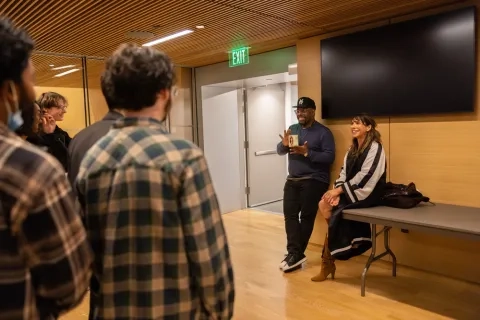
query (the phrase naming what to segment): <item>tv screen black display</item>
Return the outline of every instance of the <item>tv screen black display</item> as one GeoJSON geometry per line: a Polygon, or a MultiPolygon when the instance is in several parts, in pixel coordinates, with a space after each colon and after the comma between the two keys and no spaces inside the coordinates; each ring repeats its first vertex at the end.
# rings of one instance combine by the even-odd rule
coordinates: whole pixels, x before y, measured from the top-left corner
{"type": "Polygon", "coordinates": [[[322,119],[351,117],[360,113],[367,113],[374,116],[406,115],[459,112],[470,112],[474,110],[476,64],[475,35],[475,24],[476,12],[474,6],[458,10],[351,34],[321,41],[321,69],[322,119]]]}

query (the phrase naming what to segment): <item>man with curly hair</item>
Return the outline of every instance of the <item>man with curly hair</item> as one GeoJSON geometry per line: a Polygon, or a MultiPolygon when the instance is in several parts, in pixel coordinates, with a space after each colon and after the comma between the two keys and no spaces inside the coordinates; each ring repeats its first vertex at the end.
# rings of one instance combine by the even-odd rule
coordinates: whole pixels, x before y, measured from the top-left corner
{"type": "Polygon", "coordinates": [[[15,133],[23,124],[22,111],[32,108],[35,99],[34,86],[34,70],[31,59],[33,41],[25,31],[14,26],[10,20],[0,16],[0,225],[0,319],[18,319],[31,320],[56,318],[60,313],[71,309],[81,301],[88,287],[91,271],[92,256],[80,215],[76,207],[70,184],[67,179],[57,160],[24,140],[15,133]]]}
{"type": "Polygon", "coordinates": [[[82,161],[76,183],[78,197],[84,209],[87,232],[95,255],[94,274],[99,284],[93,318],[105,320],[142,319],[213,319],[222,320],[230,319],[233,313],[234,291],[233,273],[225,230],[205,158],[200,149],[188,141],[171,136],[165,130],[163,124],[170,110],[175,92],[175,77],[174,68],[168,56],[152,48],[133,45],[123,45],[106,61],[106,68],[101,79],[103,92],[107,101],[123,111],[125,117],[116,121],[109,133],[90,148],[82,161]]]}

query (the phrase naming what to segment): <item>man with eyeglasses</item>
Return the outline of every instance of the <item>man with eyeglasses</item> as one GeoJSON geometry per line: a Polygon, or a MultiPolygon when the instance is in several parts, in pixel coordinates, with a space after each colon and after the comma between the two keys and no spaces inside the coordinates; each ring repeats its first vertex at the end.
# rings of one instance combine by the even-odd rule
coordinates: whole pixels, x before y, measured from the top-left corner
{"type": "Polygon", "coordinates": [[[277,144],[277,154],[282,155],[288,154],[289,163],[288,168],[289,173],[284,189],[283,206],[287,239],[287,254],[281,262],[279,268],[285,272],[290,272],[300,268],[306,260],[305,252],[313,229],[319,202],[323,195],[328,190],[330,179],[330,168],[335,158],[335,144],[333,136],[329,129],[315,120],[316,105],[312,99],[307,97],[300,97],[295,107],[298,123],[293,125],[279,137],[283,140],[277,144]]]}
{"type": "Polygon", "coordinates": [[[37,102],[43,112],[42,116],[46,119],[52,119],[54,128],[48,131],[43,126],[40,133],[27,137],[27,141],[33,144],[41,147],[45,147],[47,151],[57,159],[62,165],[64,170],[67,171],[68,167],[68,148],[71,140],[72,140],[68,133],[62,129],[57,124],[57,122],[63,121],[68,105],[67,99],[59,93],[53,92],[46,92],[41,94],[41,95],[37,102]]]}

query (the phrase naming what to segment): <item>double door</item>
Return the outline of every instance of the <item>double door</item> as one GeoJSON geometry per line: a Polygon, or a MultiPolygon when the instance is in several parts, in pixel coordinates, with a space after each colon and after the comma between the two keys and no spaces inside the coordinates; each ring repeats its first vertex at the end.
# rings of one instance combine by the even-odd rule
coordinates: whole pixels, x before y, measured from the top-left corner
{"type": "Polygon", "coordinates": [[[285,127],[286,110],[291,113],[291,108],[286,109],[285,93],[281,86],[269,86],[256,88],[242,89],[208,88],[202,91],[203,134],[204,150],[222,213],[232,212],[247,207],[251,207],[282,200],[284,183],[287,175],[287,157],[277,155],[276,146],[280,141],[279,134],[283,134],[285,127]]]}

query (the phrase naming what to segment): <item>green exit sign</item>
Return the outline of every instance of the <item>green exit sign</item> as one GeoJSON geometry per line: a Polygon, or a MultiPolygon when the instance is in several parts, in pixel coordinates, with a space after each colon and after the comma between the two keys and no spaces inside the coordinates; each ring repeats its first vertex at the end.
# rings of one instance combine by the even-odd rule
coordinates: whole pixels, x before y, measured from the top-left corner
{"type": "Polygon", "coordinates": [[[249,47],[241,47],[243,48],[233,49],[229,54],[229,65],[230,67],[234,67],[249,64],[249,47]]]}

